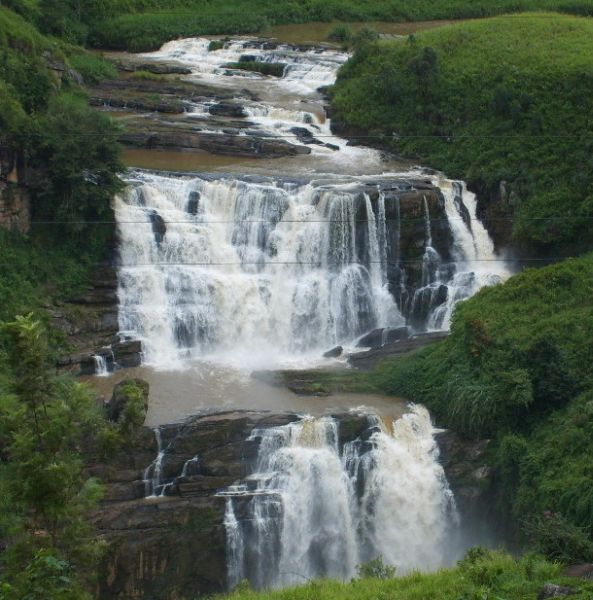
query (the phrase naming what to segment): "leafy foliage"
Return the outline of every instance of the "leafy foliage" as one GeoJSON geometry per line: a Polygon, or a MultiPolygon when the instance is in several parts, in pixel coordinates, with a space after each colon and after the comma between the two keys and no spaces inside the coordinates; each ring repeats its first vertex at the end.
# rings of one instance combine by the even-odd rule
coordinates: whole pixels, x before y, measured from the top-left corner
{"type": "Polygon", "coordinates": [[[123,169],[119,159],[119,148],[117,144],[117,131],[110,119],[89,108],[84,97],[74,93],[63,93],[51,99],[46,112],[40,123],[40,136],[32,158],[32,164],[44,172],[44,176],[34,189],[39,208],[35,215],[41,220],[48,218],[67,223],[72,232],[84,229],[84,221],[104,220],[110,216],[110,203],[113,195],[123,187],[117,173],[123,169]]]}
{"type": "Polygon", "coordinates": [[[468,181],[481,195],[482,211],[498,195],[501,181],[506,182],[507,195],[512,192],[512,199],[502,198],[506,205],[494,207],[503,218],[515,217],[514,239],[556,252],[593,247],[590,221],[593,216],[591,189],[593,182],[593,131],[590,124],[593,54],[593,24],[587,19],[556,15],[523,14],[447,26],[419,33],[405,41],[379,41],[364,45],[341,71],[333,93],[334,118],[362,131],[378,135],[381,142],[401,154],[416,159],[468,181]]]}
{"type": "Polygon", "coordinates": [[[96,480],[85,477],[81,453],[87,439],[101,429],[103,421],[88,390],[81,384],[57,378],[51,373],[45,332],[39,322],[29,315],[3,326],[10,337],[8,359],[11,370],[8,382],[0,391],[0,438],[4,444],[0,467],[0,534],[6,547],[0,558],[1,596],[17,600],[49,598],[64,600],[89,598],[86,588],[100,549],[86,517],[101,495],[101,488],[96,480]]]}
{"type": "Polygon", "coordinates": [[[533,517],[526,521],[524,525],[524,532],[529,542],[530,548],[534,551],[566,564],[574,564],[587,563],[593,560],[593,542],[588,537],[586,532],[571,523],[561,515],[557,513],[546,512],[543,516],[533,517]]]}
{"type": "Polygon", "coordinates": [[[358,565],[357,569],[358,577],[361,578],[390,579],[394,578],[396,574],[396,568],[390,565],[385,564],[381,556],[379,556],[369,562],[358,565]]]}

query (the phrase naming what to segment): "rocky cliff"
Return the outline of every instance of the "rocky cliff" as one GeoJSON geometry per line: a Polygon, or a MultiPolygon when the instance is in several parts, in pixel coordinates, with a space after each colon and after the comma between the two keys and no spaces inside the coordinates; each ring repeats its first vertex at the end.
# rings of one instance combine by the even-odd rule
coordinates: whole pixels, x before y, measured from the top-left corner
{"type": "MultiPolygon", "coordinates": [[[[93,518],[101,538],[107,543],[108,550],[101,568],[98,596],[103,600],[172,600],[202,596],[224,591],[227,580],[226,564],[225,497],[217,494],[250,473],[257,455],[258,441],[249,437],[254,429],[269,428],[300,420],[297,415],[242,411],[195,416],[182,423],[162,426],[157,437],[151,429],[144,428],[133,442],[109,462],[94,462],[88,472],[106,481],[107,494],[93,518]]],[[[467,445],[449,434],[440,436],[443,449],[443,461],[464,512],[476,514],[475,504],[481,500],[487,474],[481,464],[487,443],[467,445]]],[[[339,424],[339,446],[366,434],[370,423],[364,415],[336,414],[339,424]]],[[[235,497],[235,513],[240,521],[252,496],[247,492],[243,499],[235,497]]]]}
{"type": "Polygon", "coordinates": [[[0,227],[25,233],[29,231],[30,223],[30,197],[24,182],[24,157],[6,146],[0,145],[0,227]]]}

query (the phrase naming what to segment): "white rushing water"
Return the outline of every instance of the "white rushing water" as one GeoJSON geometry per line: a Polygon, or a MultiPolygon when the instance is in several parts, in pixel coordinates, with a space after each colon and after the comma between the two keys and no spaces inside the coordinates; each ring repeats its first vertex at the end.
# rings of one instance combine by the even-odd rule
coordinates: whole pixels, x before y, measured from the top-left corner
{"type": "MultiPolygon", "coordinates": [[[[189,79],[256,90],[260,99],[244,98],[241,102],[254,130],[296,143],[304,133],[319,162],[331,157],[332,172],[305,175],[298,169],[302,156],[290,158],[296,177],[279,173],[260,178],[237,175],[200,175],[179,177],[143,172],[132,173],[130,191],[114,203],[120,239],[120,330],[142,339],[146,363],[162,368],[179,367],[185,359],[205,358],[250,368],[274,365],[294,356],[315,356],[337,344],[348,346],[369,330],[409,325],[415,331],[447,329],[456,303],[508,275],[476,213],[476,199],[462,183],[419,172],[386,173],[372,177],[337,175],[344,164],[350,174],[353,161],[363,174],[368,163],[382,160],[379,151],[348,146],[346,140],[331,135],[331,123],[325,116],[315,89],[334,82],[339,68],[349,55],[332,49],[305,49],[244,38],[225,42],[224,47],[210,52],[210,40],[198,38],[172,41],[144,58],[175,61],[192,69],[189,79]],[[282,79],[227,69],[226,65],[242,58],[286,65],[282,79]],[[422,210],[402,209],[406,191],[413,190],[419,179],[441,189],[439,200],[424,195],[422,210]],[[411,237],[410,230],[418,219],[424,220],[411,237]]],[[[199,104],[187,118],[208,116],[208,105],[199,104]]],[[[264,163],[273,172],[274,160],[264,163]]]]}
{"type": "Polygon", "coordinates": [[[437,178],[433,182],[442,187],[444,210],[452,236],[452,261],[443,261],[433,247],[429,210],[425,209],[423,279],[410,289],[409,264],[399,262],[398,235],[410,224],[398,221],[399,199],[381,192],[381,183],[390,182],[391,177],[373,178],[369,188],[362,178],[328,179],[303,183],[279,180],[245,181],[232,177],[171,177],[139,172],[127,196],[116,201],[121,263],[119,271],[120,328],[141,338],[147,363],[159,366],[172,366],[185,358],[233,356],[240,362],[277,362],[278,357],[299,354],[316,354],[338,343],[347,345],[366,332],[379,327],[397,327],[409,323],[420,329],[446,329],[455,302],[471,295],[483,285],[499,282],[505,273],[497,269],[492,244],[475,213],[475,199],[461,184],[437,178]]]}
{"type": "Polygon", "coordinates": [[[288,425],[253,431],[252,438],[260,442],[256,470],[243,485],[232,486],[221,494],[227,497],[225,524],[226,528],[229,582],[231,587],[246,578],[257,588],[277,587],[305,582],[314,578],[325,577],[347,580],[356,574],[357,566],[380,556],[386,564],[395,566],[399,574],[416,569],[435,569],[453,560],[449,535],[456,524],[456,513],[453,499],[441,466],[429,416],[424,408],[417,406],[395,422],[384,422],[376,417],[369,417],[370,436],[347,443],[340,449],[338,441],[338,423],[335,419],[306,417],[288,425]]]}
{"type": "Polygon", "coordinates": [[[334,82],[338,69],[349,59],[347,53],[332,49],[299,49],[290,45],[263,43],[245,38],[240,38],[225,42],[223,48],[210,50],[210,40],[203,38],[189,38],[168,42],[159,51],[142,55],[149,59],[175,61],[182,65],[192,68],[192,79],[218,84],[239,85],[250,79],[262,79],[259,74],[247,71],[229,69],[227,65],[239,62],[242,58],[259,62],[280,64],[285,65],[283,78],[267,80],[269,85],[276,86],[300,95],[314,94],[319,87],[329,85],[334,82]]]}

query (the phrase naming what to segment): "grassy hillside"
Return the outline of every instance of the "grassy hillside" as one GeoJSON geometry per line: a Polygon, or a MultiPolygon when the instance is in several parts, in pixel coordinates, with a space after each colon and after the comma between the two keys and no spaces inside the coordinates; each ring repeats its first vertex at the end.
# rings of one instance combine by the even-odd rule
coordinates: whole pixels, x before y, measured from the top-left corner
{"type": "Polygon", "coordinates": [[[528,10],[554,10],[583,15],[593,15],[593,0],[334,0],[280,0],[114,0],[104,0],[82,3],[78,0],[4,0],[7,4],[39,24],[42,30],[81,43],[89,42],[99,46],[137,51],[153,49],[172,38],[208,34],[253,33],[274,24],[303,23],[314,21],[418,21],[422,20],[474,18],[528,10]]]}
{"type": "Polygon", "coordinates": [[[344,68],[333,91],[334,118],[358,131],[387,136],[383,141],[395,151],[468,181],[480,194],[484,211],[495,219],[514,217],[514,238],[553,252],[578,251],[593,247],[593,198],[591,192],[593,181],[593,124],[589,117],[593,109],[593,20],[557,15],[524,14],[436,28],[403,41],[379,41],[365,45],[344,68]],[[507,193],[497,205],[487,203],[497,196],[501,181],[507,182],[507,193]]]}
{"type": "Polygon", "coordinates": [[[563,554],[585,560],[593,560],[593,472],[590,458],[593,454],[593,349],[590,341],[593,337],[593,254],[537,270],[529,270],[496,287],[484,289],[473,298],[458,305],[453,319],[451,336],[443,342],[402,359],[386,362],[370,378],[380,390],[426,404],[441,423],[469,437],[491,437],[494,441],[490,463],[496,468],[501,508],[510,512],[525,529],[530,542],[558,559],[563,554]],[[553,520],[541,519],[546,510],[553,520]]]}
{"type": "Polygon", "coordinates": [[[507,600],[522,600],[535,599],[544,584],[553,582],[573,586],[575,593],[571,598],[585,600],[593,591],[593,584],[559,578],[560,567],[531,556],[516,560],[505,554],[475,549],[469,553],[456,569],[444,570],[434,574],[417,574],[389,579],[371,578],[357,579],[348,584],[329,581],[316,581],[298,588],[262,593],[239,590],[227,597],[231,600],[373,600],[379,599],[400,600],[424,600],[433,599],[446,600],[503,598],[507,600]]]}
{"type": "Polygon", "coordinates": [[[458,0],[454,1],[444,0],[377,0],[373,2],[362,0],[310,0],[306,2],[287,0],[276,2],[269,0],[235,0],[231,1],[215,0],[206,4],[200,1],[181,2],[177,0],[157,0],[146,2],[140,0],[134,3],[112,3],[112,17],[104,13],[106,18],[90,25],[90,38],[92,43],[113,48],[140,50],[156,48],[169,39],[203,34],[254,33],[274,24],[299,23],[336,20],[349,21],[415,21],[437,19],[455,19],[479,17],[526,10],[556,10],[585,15],[593,14],[593,2],[589,0],[576,2],[563,0],[458,0]]]}

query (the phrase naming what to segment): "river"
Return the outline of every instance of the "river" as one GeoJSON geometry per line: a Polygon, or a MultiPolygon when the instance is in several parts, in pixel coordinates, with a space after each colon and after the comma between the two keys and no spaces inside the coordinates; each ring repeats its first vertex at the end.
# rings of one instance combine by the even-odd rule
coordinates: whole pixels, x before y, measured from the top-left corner
{"type": "MultiPolygon", "coordinates": [[[[336,344],[351,350],[363,335],[377,328],[407,334],[448,329],[456,303],[510,275],[478,217],[476,197],[460,182],[410,164],[369,147],[356,146],[333,134],[320,87],[331,85],[349,55],[335,48],[298,47],[239,37],[212,51],[209,39],[175,40],[141,59],[190,67],[188,81],[235,90],[235,117],[247,124],[238,130],[213,118],[212,103],[197,101],[182,118],[213,134],[277,140],[295,145],[295,155],[266,160],[140,151],[128,155],[151,169],[131,169],[126,193],[114,201],[119,240],[119,335],[142,340],[145,364],[134,372],[107,374],[96,382],[107,395],[114,382],[133,373],[152,384],[148,424],[155,427],[202,411],[256,409],[305,414],[297,423],[253,433],[261,448],[251,477],[219,493],[227,498],[227,547],[230,585],[248,577],[258,587],[279,586],[315,576],[352,577],[358,563],[380,556],[404,572],[416,568],[435,568],[450,561],[450,530],[456,519],[454,503],[440,464],[432,426],[426,411],[383,396],[338,394],[325,398],[303,398],[250,377],[252,370],[325,366],[347,369],[344,357],[326,359],[321,355],[336,344]],[[333,414],[354,410],[369,415],[371,437],[339,446],[333,414]],[[283,65],[283,77],[269,77],[227,66],[238,61],[283,65]],[[235,500],[243,505],[246,496],[252,500],[245,516],[235,514],[235,500]]],[[[159,444],[159,456],[148,470],[154,477],[165,451],[159,444]]],[[[162,490],[167,489],[159,480],[148,488],[162,490]]]]}

